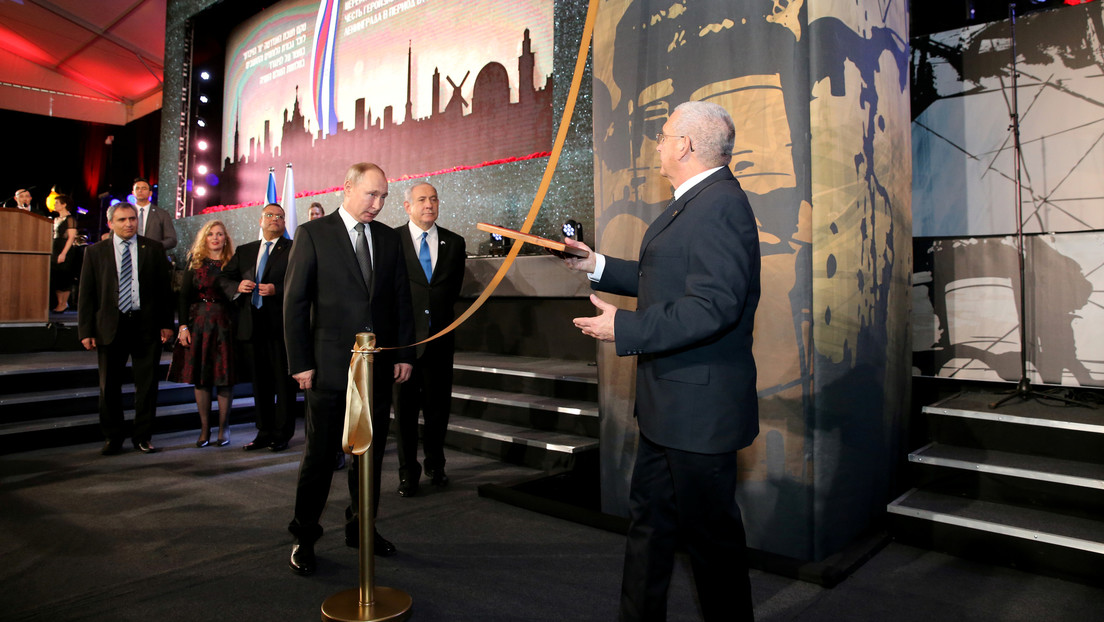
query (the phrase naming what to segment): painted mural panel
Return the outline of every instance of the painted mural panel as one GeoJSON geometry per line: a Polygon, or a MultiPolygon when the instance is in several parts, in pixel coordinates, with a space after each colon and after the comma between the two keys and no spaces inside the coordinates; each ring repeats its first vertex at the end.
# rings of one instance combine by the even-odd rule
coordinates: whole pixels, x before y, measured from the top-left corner
{"type": "Polygon", "coordinates": [[[1013,38],[1012,21],[1006,20],[920,37],[912,41],[914,196],[914,235],[926,237],[1002,235],[1016,232],[1014,142],[1010,129],[1014,110],[1018,108],[1021,139],[1021,203],[1025,232],[1059,232],[1104,229],[1104,210],[1099,209],[1104,183],[1104,83],[1098,78],[1104,65],[1104,4],[1092,3],[1037,12],[1016,19],[1013,38]],[[1012,90],[1013,44],[1019,88],[1012,90]]]}
{"type": "MultiPolygon", "coordinates": [[[[600,6],[594,49],[595,204],[598,250],[615,256],[636,257],[644,230],[671,200],[672,188],[659,174],[655,137],[677,104],[693,99],[717,102],[730,111],[736,126],[736,146],[731,168],[747,192],[759,224],[763,258],[762,295],[755,328],[761,402],[761,438],[743,454],[746,480],[759,483],[757,494],[771,495],[771,502],[748,504],[757,517],[747,519],[750,539],[766,549],[773,546],[762,524],[792,522],[795,530],[801,531],[804,497],[795,486],[762,487],[769,479],[803,481],[803,393],[808,386],[808,256],[809,240],[808,153],[808,91],[803,70],[800,17],[804,2],[666,2],[610,0],[600,6]]],[[[599,350],[603,387],[602,403],[603,483],[605,511],[626,514],[628,479],[635,447],[632,381],[611,385],[610,380],[632,378],[635,361],[616,357],[610,347],[599,350]]]]}
{"type": "Polygon", "coordinates": [[[911,164],[908,65],[907,4],[891,0],[857,3],[841,1],[811,3],[809,13],[811,105],[812,261],[813,406],[810,421],[813,516],[819,527],[812,539],[816,559],[841,549],[881,511],[891,490],[898,430],[909,399],[909,280],[911,269],[911,164]]]}
{"type": "MultiPolygon", "coordinates": [[[[754,332],[762,433],[742,454],[743,479],[740,494],[750,546],[805,559],[821,557],[866,524],[871,501],[885,492],[885,478],[853,477],[861,465],[871,471],[885,445],[907,393],[910,158],[909,154],[906,7],[903,2],[820,2],[815,8],[800,0],[729,3],[608,0],[601,5],[594,49],[595,217],[599,252],[635,258],[644,229],[670,201],[672,189],[659,174],[654,137],[677,104],[690,99],[712,99],[730,111],[737,128],[733,171],[746,191],[759,223],[763,289],[754,332]],[[826,408],[821,391],[851,399],[850,420],[826,408]],[[817,486],[858,509],[827,515],[841,508],[826,505],[817,486]],[[837,477],[851,478],[851,490],[841,485],[837,477]]],[[[604,510],[622,514],[634,449],[633,360],[616,357],[610,347],[600,351],[604,510]]]]}

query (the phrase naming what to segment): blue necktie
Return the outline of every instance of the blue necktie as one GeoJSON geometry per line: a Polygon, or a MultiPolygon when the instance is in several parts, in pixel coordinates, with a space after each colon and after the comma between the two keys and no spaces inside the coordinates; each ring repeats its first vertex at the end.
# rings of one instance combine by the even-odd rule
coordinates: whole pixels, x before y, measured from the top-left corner
{"type": "Polygon", "coordinates": [[[132,310],[132,294],[131,290],[132,276],[132,259],[130,249],[131,240],[122,240],[123,248],[119,276],[119,312],[126,313],[132,310]]]}
{"type": "Polygon", "coordinates": [[[432,260],[429,246],[427,240],[428,232],[423,232],[421,238],[421,243],[419,253],[419,260],[426,277],[427,283],[431,281],[432,271],[432,260]]]}
{"type": "MultiPolygon", "coordinates": [[[[259,286],[260,280],[263,275],[269,255],[272,242],[267,240],[265,243],[265,249],[262,255],[257,269],[256,280],[257,285],[259,286]]],[[[257,286],[256,285],[252,295],[252,304],[259,309],[263,306],[263,300],[260,294],[257,286]]]]}

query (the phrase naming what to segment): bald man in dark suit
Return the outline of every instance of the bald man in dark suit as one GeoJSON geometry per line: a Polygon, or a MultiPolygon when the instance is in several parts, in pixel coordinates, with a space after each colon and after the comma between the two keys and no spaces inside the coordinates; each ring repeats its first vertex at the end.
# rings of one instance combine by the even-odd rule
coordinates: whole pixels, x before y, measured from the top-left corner
{"type": "Polygon", "coordinates": [[[219,275],[218,282],[228,298],[234,301],[237,310],[236,339],[244,344],[247,358],[251,363],[257,434],[252,441],[243,446],[244,451],[252,451],[268,448],[274,451],[285,451],[294,433],[297,413],[296,384],[289,375],[283,327],[284,284],[292,242],[285,237],[285,211],[278,203],[264,206],[259,222],[263,238],[241,245],[219,275]]]}
{"type": "MultiPolygon", "coordinates": [[[[623,576],[620,618],[623,622],[666,619],[667,594],[677,543],[686,546],[699,599],[706,621],[754,619],[742,516],[735,498],[737,482],[737,451],[751,444],[759,430],[755,362],[751,351],[754,317],[760,294],[760,257],[757,224],[746,195],[729,169],[735,133],[730,115],[717,104],[694,101],[677,106],[657,138],[661,174],[672,182],[675,198],[645,232],[637,261],[617,259],[591,253],[584,259],[565,259],[568,267],[588,272],[596,290],[638,298],[636,311],[621,310],[591,295],[601,315],[574,320],[584,334],[615,344],[618,356],[638,356],[635,408],[640,436],[630,488],[630,523],[623,576]]],[[[568,240],[567,244],[588,250],[583,244],[568,240]]]]}

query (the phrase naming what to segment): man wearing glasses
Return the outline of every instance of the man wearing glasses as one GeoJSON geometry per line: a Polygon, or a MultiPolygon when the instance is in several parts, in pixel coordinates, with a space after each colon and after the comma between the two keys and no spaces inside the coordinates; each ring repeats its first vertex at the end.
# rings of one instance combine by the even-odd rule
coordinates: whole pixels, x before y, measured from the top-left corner
{"type": "MultiPolygon", "coordinates": [[[[644,234],[637,261],[595,255],[564,260],[569,268],[587,272],[595,290],[638,298],[635,311],[624,310],[591,295],[600,315],[573,320],[584,334],[615,345],[618,356],[637,356],[635,411],[640,435],[629,495],[630,523],[624,568],[620,617],[621,621],[664,620],[676,546],[681,544],[689,554],[699,601],[705,620],[753,620],[744,526],[736,499],[737,451],[751,444],[759,429],[752,333],[760,291],[760,254],[757,225],[747,197],[728,167],[732,159],[735,131],[731,116],[717,104],[692,100],[677,107],[655,139],[661,173],[674,187],[674,198],[644,234]]],[[[566,245],[589,250],[584,244],[568,239],[566,245]]]]}
{"type": "Polygon", "coordinates": [[[289,373],[283,331],[283,304],[284,280],[292,242],[285,238],[285,212],[279,204],[271,203],[263,208],[260,220],[262,239],[241,245],[220,274],[219,282],[228,297],[237,304],[236,338],[244,344],[247,358],[251,363],[257,433],[256,439],[242,447],[248,451],[270,448],[273,452],[287,449],[295,428],[297,388],[289,373]]]}

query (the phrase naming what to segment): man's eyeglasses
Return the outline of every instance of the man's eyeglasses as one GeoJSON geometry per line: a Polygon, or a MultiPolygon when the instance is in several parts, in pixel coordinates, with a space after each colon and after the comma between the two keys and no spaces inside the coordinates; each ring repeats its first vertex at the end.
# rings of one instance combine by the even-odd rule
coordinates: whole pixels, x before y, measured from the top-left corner
{"type": "Polygon", "coordinates": [[[668,135],[661,133],[657,133],[655,139],[658,144],[662,143],[666,138],[687,138],[690,143],[690,151],[693,152],[694,150],[690,137],[686,135],[668,135]]]}
{"type": "Polygon", "coordinates": [[[284,220],[285,216],[277,214],[270,213],[266,213],[262,215],[265,219],[272,220],[284,220]]]}

